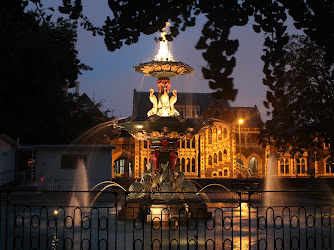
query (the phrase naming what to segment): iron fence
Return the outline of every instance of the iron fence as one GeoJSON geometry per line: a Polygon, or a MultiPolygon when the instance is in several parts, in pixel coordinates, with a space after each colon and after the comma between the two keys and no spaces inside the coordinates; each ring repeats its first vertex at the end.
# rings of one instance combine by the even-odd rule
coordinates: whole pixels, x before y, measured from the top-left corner
{"type": "Polygon", "coordinates": [[[183,199],[154,199],[154,193],[147,193],[141,197],[134,199],[128,199],[129,192],[95,192],[35,191],[17,190],[13,191],[5,190],[0,193],[1,198],[0,203],[0,249],[333,249],[334,245],[332,228],[333,224],[333,200],[331,192],[262,192],[252,190],[233,192],[219,192],[196,194],[199,198],[183,193],[183,199]],[[75,203],[71,202],[76,195],[75,203]],[[87,197],[88,203],[83,205],[87,197]],[[90,203],[96,198],[94,204],[90,203]]]}

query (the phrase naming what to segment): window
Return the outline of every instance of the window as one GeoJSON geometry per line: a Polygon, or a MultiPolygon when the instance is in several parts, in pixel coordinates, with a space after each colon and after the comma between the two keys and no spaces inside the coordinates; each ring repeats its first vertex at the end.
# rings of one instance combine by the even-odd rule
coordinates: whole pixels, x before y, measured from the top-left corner
{"type": "Polygon", "coordinates": [[[217,155],[218,154],[214,153],[214,163],[217,163],[217,155]]]}
{"type": "Polygon", "coordinates": [[[222,153],[223,152],[219,151],[218,159],[221,163],[222,159],[222,153]]]}
{"type": "Polygon", "coordinates": [[[222,177],[223,175],[222,171],[219,171],[219,176],[222,177]]]}
{"type": "Polygon", "coordinates": [[[332,163],[326,162],[325,165],[325,170],[326,172],[324,173],[331,174],[329,173],[334,173],[334,163],[332,163]]]}
{"type": "Polygon", "coordinates": [[[196,173],[194,172],[196,172],[195,167],[196,167],[195,164],[195,158],[192,158],[192,172],[196,173]]]}
{"type": "Polygon", "coordinates": [[[187,146],[187,148],[190,148],[190,140],[186,140],[187,146]]]}
{"type": "Polygon", "coordinates": [[[289,162],[287,158],[285,161],[285,173],[288,174],[289,174],[289,162]]]}
{"type": "Polygon", "coordinates": [[[78,160],[81,159],[84,161],[84,162],[86,166],[86,155],[76,154],[63,154],[61,157],[61,168],[66,169],[74,169],[76,168],[78,164],[78,160]]]}
{"type": "Polygon", "coordinates": [[[300,159],[297,159],[297,174],[301,173],[301,164],[300,159]]]}
{"type": "Polygon", "coordinates": [[[302,174],[305,174],[306,170],[305,160],[303,158],[301,161],[301,170],[302,174]]]}
{"type": "Polygon", "coordinates": [[[212,133],[211,129],[208,129],[208,144],[211,144],[212,142],[212,133]]]}
{"type": "Polygon", "coordinates": [[[182,148],[186,148],[186,143],[184,139],[182,142],[182,148]]]}
{"type": "Polygon", "coordinates": [[[228,170],[226,169],[224,169],[224,176],[227,177],[228,175],[228,170]]]}
{"type": "Polygon", "coordinates": [[[284,161],[282,158],[280,161],[280,170],[283,175],[284,173],[284,161]]]}
{"type": "Polygon", "coordinates": [[[297,159],[297,174],[305,174],[306,172],[306,164],[305,159],[297,159]]]}
{"type": "Polygon", "coordinates": [[[227,130],[228,129],[224,128],[223,132],[223,136],[226,140],[227,136],[227,130]]]}
{"type": "Polygon", "coordinates": [[[208,165],[212,165],[212,156],[210,154],[208,159],[209,163],[208,165]]]}
{"type": "Polygon", "coordinates": [[[227,151],[228,150],[224,149],[224,159],[227,159],[227,151]]]}
{"type": "Polygon", "coordinates": [[[185,172],[185,160],[183,157],[181,167],[182,170],[180,171],[185,172]]]}
{"type": "Polygon", "coordinates": [[[213,138],[213,142],[217,142],[217,129],[215,126],[213,129],[213,133],[212,138],[213,136],[212,140],[213,138]]]}
{"type": "Polygon", "coordinates": [[[193,138],[192,141],[192,148],[195,148],[195,138],[193,138]]]}
{"type": "Polygon", "coordinates": [[[222,133],[222,127],[219,127],[218,134],[218,140],[222,141],[220,140],[222,140],[222,135],[223,131],[222,133]]]}
{"type": "Polygon", "coordinates": [[[190,172],[190,160],[191,159],[187,158],[187,172],[190,172]]]}

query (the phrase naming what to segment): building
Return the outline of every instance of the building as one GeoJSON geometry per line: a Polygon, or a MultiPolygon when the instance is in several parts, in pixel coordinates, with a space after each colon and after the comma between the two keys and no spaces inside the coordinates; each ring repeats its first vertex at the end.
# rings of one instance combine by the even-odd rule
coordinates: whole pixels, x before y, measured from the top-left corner
{"type": "Polygon", "coordinates": [[[111,169],[112,155],[111,153],[115,146],[102,144],[72,144],[68,145],[38,145],[34,146],[36,153],[35,180],[42,186],[52,190],[72,190],[75,175],[81,174],[77,172],[78,166],[78,160],[82,159],[87,174],[88,188],[91,188],[102,181],[111,180],[111,169]]]}
{"type": "MultiPolygon", "coordinates": [[[[257,137],[262,126],[262,121],[257,107],[233,107],[225,99],[215,100],[210,93],[178,93],[177,100],[175,107],[184,118],[200,117],[212,123],[212,127],[201,131],[190,140],[179,140],[177,161],[185,174],[186,178],[264,178],[268,172],[269,156],[271,152],[270,147],[264,148],[259,145],[257,137]],[[243,120],[242,124],[238,123],[239,119],[243,120]]],[[[150,159],[150,151],[148,142],[136,139],[124,132],[122,136],[112,141],[116,148],[113,152],[113,177],[130,177],[139,178],[146,169],[146,165],[150,159]]],[[[292,155],[275,153],[275,174],[280,178],[306,178],[310,177],[327,178],[334,177],[334,163],[329,162],[329,157],[316,161],[305,152],[301,154],[292,155]]],[[[149,92],[139,92],[134,89],[133,100],[133,117],[140,119],[146,119],[148,110],[152,108],[149,98],[149,92]]],[[[325,155],[329,147],[327,144],[324,148],[325,155]]]]}
{"type": "MultiPolygon", "coordinates": [[[[263,177],[265,173],[265,150],[258,145],[257,139],[262,121],[257,107],[232,107],[225,99],[217,100],[208,93],[178,93],[178,99],[175,107],[183,117],[189,118],[201,117],[212,122],[212,128],[202,130],[200,133],[189,140],[180,140],[177,160],[182,170],[187,178],[230,178],[263,177]],[[244,119],[244,123],[240,127],[240,136],[241,140],[239,145],[239,118],[244,119]]],[[[114,140],[113,143],[117,147],[113,154],[114,164],[114,176],[126,176],[138,178],[146,169],[146,165],[149,161],[150,153],[149,146],[146,141],[138,140],[128,136],[124,136],[114,140]]],[[[144,120],[147,116],[147,111],[151,109],[151,105],[148,92],[139,92],[134,89],[133,104],[133,117],[144,120]]]]}

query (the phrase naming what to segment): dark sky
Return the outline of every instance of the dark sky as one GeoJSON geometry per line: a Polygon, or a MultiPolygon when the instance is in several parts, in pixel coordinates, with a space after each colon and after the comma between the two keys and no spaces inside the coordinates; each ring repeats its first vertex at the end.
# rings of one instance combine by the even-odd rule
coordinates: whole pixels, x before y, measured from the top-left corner
{"type": "MultiPolygon", "coordinates": [[[[156,89],[156,79],[151,77],[143,77],[143,75],[135,72],[132,68],[142,62],[151,61],[157,52],[159,46],[153,39],[159,33],[148,36],[142,35],[137,43],[130,46],[126,45],[119,50],[111,53],[107,50],[102,37],[94,37],[88,32],[80,29],[78,34],[79,36],[77,47],[79,54],[79,59],[84,63],[92,67],[93,71],[85,72],[79,77],[81,93],[85,92],[96,101],[103,100],[105,109],[115,110],[114,113],[117,117],[123,117],[130,116],[132,111],[132,103],[133,89],[140,91],[149,91],[150,87],[156,89]]],[[[260,58],[263,48],[263,35],[254,33],[251,25],[243,27],[237,27],[232,30],[232,38],[239,38],[239,48],[236,54],[237,64],[233,73],[234,83],[239,92],[235,101],[230,104],[233,106],[252,106],[257,105],[263,120],[268,119],[263,103],[267,89],[262,83],[263,73],[262,74],[263,63],[260,58]]],[[[205,17],[200,17],[196,26],[188,29],[177,37],[170,45],[173,56],[176,61],[181,61],[189,65],[195,69],[194,73],[189,75],[172,78],[172,85],[171,89],[176,89],[180,92],[213,92],[208,86],[208,81],[203,79],[201,68],[205,65],[205,61],[202,59],[201,52],[194,48],[200,36],[203,25],[205,21],[205,17]]],[[[84,13],[96,24],[102,25],[107,15],[112,15],[106,1],[93,1],[83,0],[84,13]]]]}

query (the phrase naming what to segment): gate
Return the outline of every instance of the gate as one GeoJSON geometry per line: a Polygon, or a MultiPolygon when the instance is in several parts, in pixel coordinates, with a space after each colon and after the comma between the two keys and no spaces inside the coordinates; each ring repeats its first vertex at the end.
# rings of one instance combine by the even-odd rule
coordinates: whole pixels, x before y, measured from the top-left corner
{"type": "MultiPolygon", "coordinates": [[[[54,191],[37,191],[2,191],[0,203],[0,249],[333,249],[333,234],[332,230],[333,222],[333,199],[331,193],[317,192],[259,192],[255,191],[225,192],[215,192],[203,194],[196,194],[201,198],[197,199],[186,198],[177,202],[170,200],[161,200],[161,202],[147,202],[147,199],[139,199],[135,202],[127,199],[128,192],[109,192],[97,193],[54,191]],[[83,206],[84,196],[89,196],[87,200],[92,200],[99,194],[95,204],[87,204],[83,206]],[[74,193],[76,197],[76,203],[72,203],[74,193]]],[[[150,196],[155,194],[146,194],[150,196]]]]}

